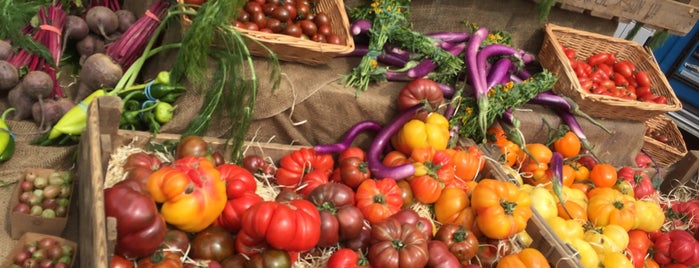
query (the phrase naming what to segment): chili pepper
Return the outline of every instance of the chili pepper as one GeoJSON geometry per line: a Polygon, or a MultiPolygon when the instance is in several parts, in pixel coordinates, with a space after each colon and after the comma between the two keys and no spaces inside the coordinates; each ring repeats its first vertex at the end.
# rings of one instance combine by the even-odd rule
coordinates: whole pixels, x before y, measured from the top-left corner
{"type": "Polygon", "coordinates": [[[0,118],[0,163],[4,162],[8,160],[13,156],[15,149],[15,138],[9,127],[5,122],[6,115],[10,112],[16,110],[13,108],[9,108],[3,112],[0,118]]]}
{"type": "Polygon", "coordinates": [[[154,116],[155,114],[155,119],[161,124],[163,124],[169,122],[173,117],[173,113],[175,109],[176,108],[169,103],[160,101],[155,105],[154,116]]]}
{"type": "Polygon", "coordinates": [[[159,132],[161,125],[156,119],[155,115],[152,110],[150,110],[143,113],[143,118],[151,131],[156,134],[159,133],[159,132]]]}
{"type": "Polygon", "coordinates": [[[62,116],[57,123],[56,123],[48,134],[48,139],[52,140],[63,134],[72,135],[79,135],[86,126],[87,124],[87,110],[90,103],[97,97],[105,95],[107,93],[103,88],[95,91],[77,104],[62,116]]]}
{"type": "Polygon", "coordinates": [[[150,111],[156,108],[157,104],[155,101],[148,101],[141,103],[137,101],[133,100],[129,100],[127,104],[124,105],[125,109],[122,113],[120,120],[120,127],[123,128],[140,129],[142,125],[142,122],[145,112],[150,111]]]}
{"type": "Polygon", "coordinates": [[[149,85],[148,84],[143,88],[135,90],[123,90],[118,92],[117,95],[124,100],[133,99],[141,101],[150,100],[155,100],[157,99],[162,100],[167,97],[168,101],[166,102],[173,102],[174,98],[168,95],[176,94],[179,95],[187,89],[183,86],[179,85],[175,85],[161,84],[154,83],[149,85]]]}

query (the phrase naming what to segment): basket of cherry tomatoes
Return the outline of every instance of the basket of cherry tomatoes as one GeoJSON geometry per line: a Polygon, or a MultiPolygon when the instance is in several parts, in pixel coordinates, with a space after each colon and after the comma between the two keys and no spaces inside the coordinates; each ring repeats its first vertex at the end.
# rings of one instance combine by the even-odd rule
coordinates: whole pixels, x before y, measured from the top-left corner
{"type": "Polygon", "coordinates": [[[644,138],[643,150],[661,167],[665,168],[669,167],[684,157],[688,153],[685,142],[680,131],[674,121],[666,116],[661,115],[645,121],[646,131],[644,138]]]}
{"type": "MultiPolygon", "coordinates": [[[[337,55],[354,51],[354,41],[349,31],[349,21],[343,0],[248,0],[235,18],[231,18],[233,27],[250,39],[246,43],[252,55],[261,56],[267,56],[270,51],[274,52],[280,60],[296,62],[312,65],[324,64],[337,55]]],[[[183,31],[188,28],[192,22],[188,16],[182,16],[183,31]]],[[[191,0],[177,0],[185,3],[191,0]]]]}
{"type": "Polygon", "coordinates": [[[547,23],[545,29],[546,33],[538,57],[542,66],[552,72],[558,79],[552,90],[569,97],[575,101],[583,111],[592,116],[614,119],[622,119],[638,121],[644,121],[667,112],[680,110],[682,106],[661,70],[650,50],[634,42],[547,23]]]}

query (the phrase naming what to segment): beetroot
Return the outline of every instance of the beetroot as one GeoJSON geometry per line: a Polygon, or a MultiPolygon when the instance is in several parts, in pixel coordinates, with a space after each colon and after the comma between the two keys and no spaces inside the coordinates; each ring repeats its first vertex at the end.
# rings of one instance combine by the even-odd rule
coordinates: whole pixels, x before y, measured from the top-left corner
{"type": "Polygon", "coordinates": [[[74,106],[73,102],[66,98],[52,99],[54,98],[48,98],[43,100],[43,114],[42,111],[42,106],[39,102],[35,102],[32,107],[32,116],[36,124],[41,127],[44,125],[51,126],[55,124],[68,110],[74,106]]]}
{"type": "Polygon", "coordinates": [[[106,7],[102,6],[96,6],[89,9],[86,14],[85,19],[89,29],[94,33],[99,34],[106,39],[109,39],[109,35],[110,35],[119,29],[119,19],[116,13],[112,10],[106,7]]]}
{"type": "Polygon", "coordinates": [[[16,86],[19,82],[19,75],[18,71],[16,67],[10,63],[4,60],[0,60],[0,92],[5,92],[11,89],[16,86]]]}
{"type": "Polygon", "coordinates": [[[40,100],[50,95],[54,87],[54,83],[51,77],[46,72],[42,71],[29,71],[22,79],[22,88],[25,94],[30,97],[34,100],[40,100]]]}
{"type": "Polygon", "coordinates": [[[128,10],[122,9],[115,12],[118,18],[118,31],[123,33],[124,32],[132,25],[136,22],[137,19],[134,13],[128,10]]]}
{"type": "Polygon", "coordinates": [[[11,44],[7,41],[3,40],[0,39],[0,60],[5,60],[9,59],[9,58],[12,53],[12,48],[11,44]]]}
{"type": "Polygon", "coordinates": [[[20,120],[29,119],[32,115],[31,108],[34,102],[30,96],[26,95],[21,87],[21,83],[9,91],[8,96],[8,102],[11,107],[16,108],[13,116],[13,120],[20,120]]]}
{"type": "Polygon", "coordinates": [[[76,43],[76,49],[80,57],[80,62],[81,66],[83,64],[85,59],[90,56],[96,53],[101,53],[105,52],[105,44],[104,40],[100,37],[94,34],[88,34],[88,35],[76,43]]]}
{"type": "Polygon", "coordinates": [[[97,53],[88,57],[83,64],[79,74],[80,80],[78,91],[74,99],[76,101],[80,101],[96,90],[103,88],[111,88],[116,85],[123,75],[123,69],[107,55],[102,53],[97,53]]]}

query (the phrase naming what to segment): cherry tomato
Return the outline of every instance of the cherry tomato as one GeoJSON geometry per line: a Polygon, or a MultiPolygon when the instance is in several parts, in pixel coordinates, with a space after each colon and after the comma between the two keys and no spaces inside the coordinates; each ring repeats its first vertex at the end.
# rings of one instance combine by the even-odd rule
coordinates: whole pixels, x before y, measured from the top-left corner
{"type": "Polygon", "coordinates": [[[296,23],[287,23],[286,27],[284,28],[282,32],[285,34],[296,37],[301,37],[301,36],[303,33],[301,27],[296,23]]]}
{"type": "Polygon", "coordinates": [[[326,35],[326,39],[327,43],[332,44],[341,45],[342,43],[342,41],[338,34],[334,34],[330,33],[332,34],[326,35]]]}
{"type": "Polygon", "coordinates": [[[662,104],[667,104],[668,102],[667,98],[664,96],[657,96],[654,100],[655,103],[662,104]]]}
{"type": "Polygon", "coordinates": [[[607,74],[608,77],[611,77],[614,73],[614,72],[611,66],[605,63],[603,63],[593,66],[598,70],[600,70],[607,74]]]}
{"type": "Polygon", "coordinates": [[[331,34],[332,32],[332,30],[330,26],[326,24],[324,25],[317,24],[318,26],[318,33],[324,35],[326,40],[327,40],[327,36],[331,34]]]}
{"type": "Polygon", "coordinates": [[[325,25],[330,25],[330,19],[328,15],[326,13],[322,12],[318,12],[314,17],[314,21],[319,27],[325,25]]]}
{"type": "Polygon", "coordinates": [[[237,17],[237,21],[244,22],[248,22],[250,19],[250,13],[244,10],[240,10],[240,11],[237,17]]]}
{"type": "Polygon", "coordinates": [[[309,4],[307,3],[298,2],[296,6],[297,18],[301,20],[308,19],[309,14],[311,13],[310,11],[311,9],[309,4]]]}
{"type": "Polygon", "coordinates": [[[291,14],[288,9],[282,8],[277,8],[272,12],[271,16],[281,21],[287,21],[293,18],[292,16],[291,18],[291,14]]]}
{"type": "Polygon", "coordinates": [[[259,3],[254,1],[250,1],[246,3],[244,7],[244,10],[251,14],[257,12],[263,12],[262,5],[259,3]]]}
{"type": "Polygon", "coordinates": [[[615,64],[617,60],[616,55],[613,53],[609,53],[608,57],[607,62],[604,62],[608,65],[611,66],[615,64]]]}
{"type": "Polygon", "coordinates": [[[567,58],[572,62],[576,60],[576,51],[574,49],[570,48],[563,48],[563,51],[567,58]]]}
{"type": "Polygon", "coordinates": [[[318,31],[318,27],[317,26],[313,21],[305,19],[300,21],[299,24],[304,34],[310,37],[311,36],[315,35],[318,31]]]}
{"type": "Polygon", "coordinates": [[[624,87],[628,85],[629,83],[627,79],[623,74],[619,73],[615,73],[613,76],[613,79],[616,86],[624,87]]]}

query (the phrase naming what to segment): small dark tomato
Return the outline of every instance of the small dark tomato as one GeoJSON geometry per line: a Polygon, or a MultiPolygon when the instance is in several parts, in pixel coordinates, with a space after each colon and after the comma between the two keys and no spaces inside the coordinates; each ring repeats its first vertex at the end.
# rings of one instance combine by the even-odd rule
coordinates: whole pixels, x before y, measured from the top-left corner
{"type": "Polygon", "coordinates": [[[260,3],[254,1],[250,1],[246,3],[244,7],[244,10],[251,14],[257,12],[261,12],[263,11],[262,6],[260,3]]]}
{"type": "Polygon", "coordinates": [[[309,20],[301,20],[299,23],[300,27],[301,27],[304,34],[308,36],[312,36],[316,34],[318,30],[318,29],[316,25],[313,21],[309,20]]]}
{"type": "Polygon", "coordinates": [[[331,34],[332,34],[332,30],[329,25],[319,25],[318,28],[318,33],[326,36],[326,37],[331,34]]]}
{"type": "Polygon", "coordinates": [[[251,13],[251,22],[255,23],[258,27],[258,29],[266,28],[267,18],[263,12],[253,12],[255,13],[251,13]]]}
{"type": "Polygon", "coordinates": [[[292,36],[297,37],[301,37],[302,33],[302,30],[298,23],[287,23],[285,29],[284,27],[283,33],[292,36]]]}
{"type": "Polygon", "coordinates": [[[200,136],[190,135],[189,136],[183,137],[178,144],[176,150],[176,158],[179,159],[184,157],[189,156],[205,157],[208,153],[208,146],[207,142],[203,140],[200,136]]]}
{"type": "Polygon", "coordinates": [[[291,2],[287,0],[283,6],[282,4],[282,8],[287,10],[289,13],[289,18],[293,20],[295,20],[297,17],[297,9],[295,3],[291,2]]]}
{"type": "Polygon", "coordinates": [[[246,265],[247,268],[274,268],[291,267],[292,262],[290,256],[286,251],[272,248],[268,248],[263,251],[259,254],[252,256],[246,265]]]}
{"type": "Polygon", "coordinates": [[[250,18],[250,13],[244,10],[240,10],[240,11],[237,17],[237,21],[244,22],[249,22],[250,18]]]}
{"type": "Polygon", "coordinates": [[[278,5],[273,3],[265,3],[267,4],[263,5],[263,13],[268,16],[272,16],[273,12],[278,8],[278,5]]]}
{"type": "Polygon", "coordinates": [[[341,45],[342,43],[342,42],[341,38],[336,34],[332,33],[326,36],[327,43],[332,44],[341,45]]]}
{"type": "Polygon", "coordinates": [[[316,34],[312,36],[311,39],[312,40],[316,42],[322,43],[326,43],[326,40],[325,35],[320,34],[316,34]]]}
{"type": "Polygon", "coordinates": [[[243,22],[236,20],[234,23],[234,27],[241,28],[245,28],[245,24],[248,22],[243,22]]]}
{"type": "Polygon", "coordinates": [[[249,23],[245,23],[245,24],[242,28],[247,30],[254,31],[259,31],[259,27],[256,23],[252,22],[247,22],[249,23]]]}
{"type": "Polygon", "coordinates": [[[314,20],[314,21],[319,27],[325,25],[329,25],[330,23],[330,19],[328,15],[326,13],[322,12],[319,12],[315,15],[314,20]]]}
{"type": "Polygon", "coordinates": [[[298,2],[296,6],[297,17],[296,18],[301,20],[309,18],[308,17],[308,16],[311,12],[310,13],[311,10],[310,5],[306,2],[298,2]]]}
{"type": "Polygon", "coordinates": [[[280,33],[282,30],[282,25],[281,21],[275,18],[268,18],[267,20],[267,24],[266,26],[274,33],[280,33]]]}
{"type": "Polygon", "coordinates": [[[293,18],[288,10],[284,8],[277,8],[272,12],[271,17],[275,18],[281,21],[287,21],[293,18]]]}

